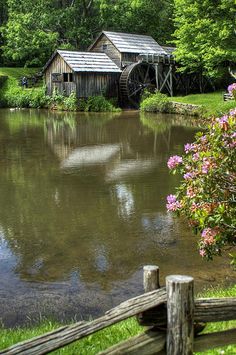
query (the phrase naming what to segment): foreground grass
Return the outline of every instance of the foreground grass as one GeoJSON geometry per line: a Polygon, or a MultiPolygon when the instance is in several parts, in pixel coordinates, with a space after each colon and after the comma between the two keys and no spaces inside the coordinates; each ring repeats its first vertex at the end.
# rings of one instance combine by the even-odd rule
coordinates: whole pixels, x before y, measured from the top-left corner
{"type": "MultiPolygon", "coordinates": [[[[131,318],[97,333],[52,353],[54,354],[75,355],[73,354],[91,355],[95,354],[121,341],[131,337],[143,331],[144,328],[139,326],[134,318],[131,318]]],[[[49,321],[45,321],[41,325],[28,328],[22,328],[10,329],[0,328],[0,348],[3,349],[19,342],[53,330],[61,326],[59,323],[49,321]]],[[[206,291],[198,297],[236,297],[236,285],[226,289],[211,289],[206,291]]],[[[235,327],[236,327],[236,321],[232,321],[215,323],[209,323],[203,333],[220,331],[235,327]]],[[[236,345],[229,346],[216,349],[202,353],[197,353],[198,355],[203,354],[212,355],[223,354],[227,355],[236,354],[236,345]]]]}
{"type": "Polygon", "coordinates": [[[220,91],[219,91],[211,93],[195,94],[184,96],[177,96],[170,99],[173,101],[190,104],[201,105],[203,108],[203,113],[204,117],[215,116],[220,116],[226,113],[231,109],[236,107],[236,103],[234,100],[228,101],[223,101],[223,93],[220,91]]]}

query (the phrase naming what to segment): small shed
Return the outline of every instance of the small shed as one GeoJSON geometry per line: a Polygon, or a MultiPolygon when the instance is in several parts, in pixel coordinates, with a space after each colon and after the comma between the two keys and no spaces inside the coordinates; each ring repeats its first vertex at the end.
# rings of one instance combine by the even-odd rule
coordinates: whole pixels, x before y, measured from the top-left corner
{"type": "Polygon", "coordinates": [[[88,49],[91,52],[101,52],[105,53],[121,68],[138,61],[138,55],[143,54],[153,54],[166,55],[166,52],[151,36],[135,34],[115,32],[103,31],[97,38],[95,41],[88,49]]]}
{"type": "Polygon", "coordinates": [[[108,57],[106,53],[82,52],[75,51],[57,50],[51,57],[44,67],[43,69],[45,76],[47,90],[47,94],[51,95],[55,89],[60,93],[69,96],[71,92],[76,92],[77,98],[85,98],[91,96],[104,94],[108,97],[118,97],[118,82],[121,71],[119,67],[108,57]]]}

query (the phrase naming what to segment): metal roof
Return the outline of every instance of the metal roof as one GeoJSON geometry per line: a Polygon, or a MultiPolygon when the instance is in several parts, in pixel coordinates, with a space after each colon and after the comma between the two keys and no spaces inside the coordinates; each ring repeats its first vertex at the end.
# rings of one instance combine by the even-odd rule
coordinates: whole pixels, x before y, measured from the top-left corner
{"type": "Polygon", "coordinates": [[[61,56],[74,72],[91,72],[120,73],[121,71],[120,69],[105,53],[87,52],[68,51],[64,50],[57,50],[50,59],[45,66],[44,70],[48,67],[56,55],[57,53],[61,56]]]}
{"type": "Polygon", "coordinates": [[[101,35],[98,38],[95,43],[96,43],[99,38],[103,34],[111,41],[120,52],[125,53],[139,53],[137,54],[146,53],[161,53],[166,54],[165,50],[150,36],[144,35],[124,33],[117,32],[103,31],[101,35]]]}
{"type": "Polygon", "coordinates": [[[82,72],[80,71],[87,72],[121,72],[120,68],[104,53],[86,52],[79,52],[71,51],[57,50],[58,54],[64,59],[74,72],[82,72]]]}

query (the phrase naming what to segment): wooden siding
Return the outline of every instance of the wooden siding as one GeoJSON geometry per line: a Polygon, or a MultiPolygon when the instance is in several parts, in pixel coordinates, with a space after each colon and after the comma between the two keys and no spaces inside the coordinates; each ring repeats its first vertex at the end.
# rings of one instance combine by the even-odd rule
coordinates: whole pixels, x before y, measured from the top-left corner
{"type": "Polygon", "coordinates": [[[122,65],[127,65],[125,64],[133,63],[138,61],[138,54],[136,53],[122,53],[122,65]]]}
{"type": "Polygon", "coordinates": [[[77,93],[77,97],[81,98],[85,98],[91,96],[101,95],[102,94],[108,97],[118,97],[118,84],[120,73],[111,73],[107,74],[99,73],[76,73],[76,81],[77,93]]]}
{"type": "Polygon", "coordinates": [[[120,68],[121,66],[121,54],[109,39],[103,34],[94,45],[94,46],[89,49],[90,52],[101,52],[106,53],[120,68]],[[103,46],[104,45],[108,46],[107,47],[104,51],[103,46]]]}
{"type": "Polygon", "coordinates": [[[48,67],[45,72],[45,78],[47,90],[47,94],[51,95],[53,92],[54,88],[57,88],[58,92],[63,93],[64,91],[65,95],[69,96],[71,92],[76,90],[75,83],[76,82],[63,82],[63,77],[60,82],[52,82],[52,78],[51,74],[54,73],[62,73],[60,74],[67,73],[72,73],[73,71],[61,57],[58,53],[48,67]]]}

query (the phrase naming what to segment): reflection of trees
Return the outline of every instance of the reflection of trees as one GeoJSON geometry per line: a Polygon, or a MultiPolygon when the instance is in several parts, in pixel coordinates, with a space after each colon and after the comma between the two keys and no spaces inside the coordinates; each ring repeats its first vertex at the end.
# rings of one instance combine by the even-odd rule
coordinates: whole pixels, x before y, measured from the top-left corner
{"type": "MultiPolygon", "coordinates": [[[[50,113],[46,112],[47,117],[37,113],[37,125],[22,123],[22,129],[17,128],[17,135],[9,139],[8,144],[1,148],[0,163],[1,167],[0,182],[0,190],[2,205],[0,212],[0,222],[9,246],[18,257],[17,271],[22,279],[34,281],[41,280],[57,280],[66,278],[72,270],[78,269],[82,280],[89,282],[98,282],[104,287],[111,287],[112,282],[121,279],[125,279],[138,268],[140,264],[152,262],[157,259],[166,263],[178,249],[178,245],[168,251],[162,254],[163,235],[173,230],[173,221],[166,220],[165,207],[165,197],[169,190],[173,190],[174,179],[168,180],[168,172],[165,167],[167,155],[164,137],[157,132],[157,144],[158,160],[153,151],[154,136],[152,131],[144,126],[134,117],[126,118],[122,114],[112,120],[105,118],[103,125],[90,120],[82,115],[75,115],[63,121],[59,114],[56,123],[50,113]],[[119,155],[100,165],[95,164],[88,169],[81,169],[63,174],[60,169],[61,162],[76,149],[88,145],[102,145],[117,145],[121,146],[119,155]],[[109,173],[114,172],[123,167],[124,177],[104,182],[109,173]],[[151,162],[151,168],[145,168],[145,162],[151,162]]],[[[174,151],[181,149],[180,143],[189,139],[189,133],[180,127],[171,134],[170,149],[174,151]]],[[[9,133],[9,127],[5,122],[4,130],[9,133]]]]}

